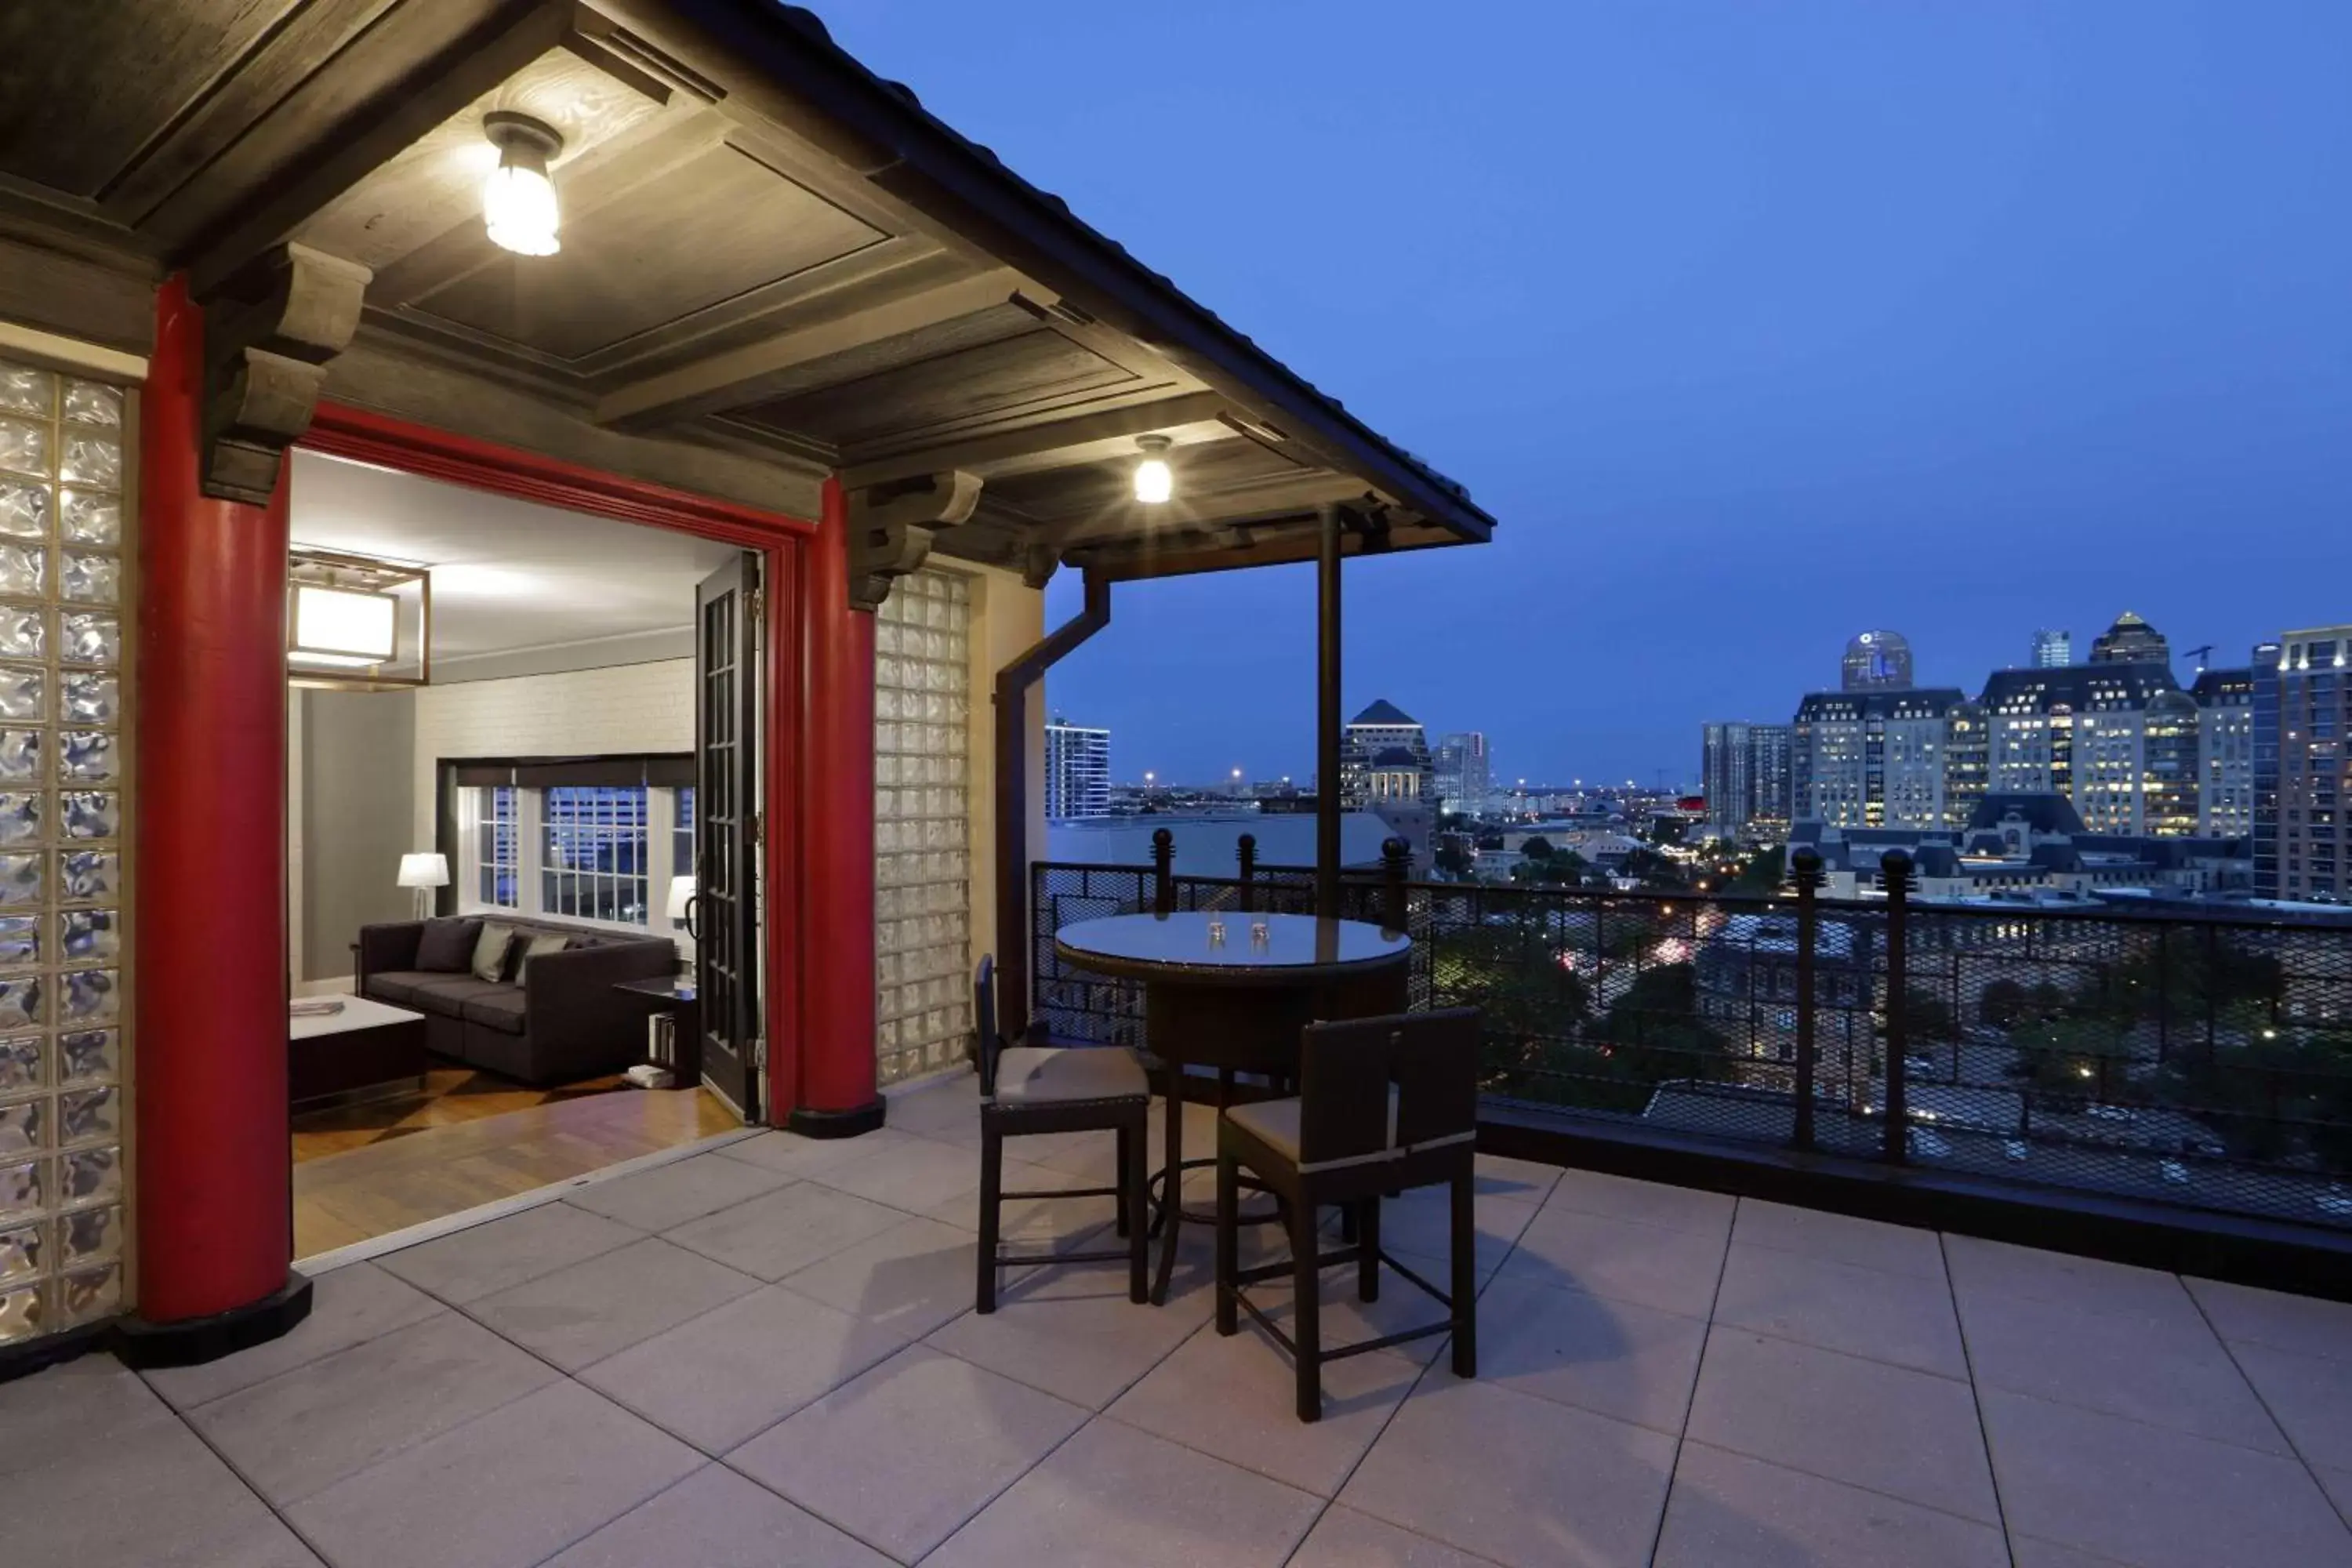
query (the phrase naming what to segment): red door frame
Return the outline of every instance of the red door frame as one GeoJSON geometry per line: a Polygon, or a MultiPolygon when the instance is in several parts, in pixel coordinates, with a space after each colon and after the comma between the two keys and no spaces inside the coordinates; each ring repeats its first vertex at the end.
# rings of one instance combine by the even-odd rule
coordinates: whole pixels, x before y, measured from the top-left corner
{"type": "Polygon", "coordinates": [[[806,701],[800,611],[802,580],[819,523],[641,481],[350,406],[322,402],[300,447],[508,497],[727,542],[762,554],[768,709],[762,832],[768,1067],[765,1107],[769,1122],[779,1125],[795,1106],[803,1086],[801,1012],[808,982],[798,963],[804,923],[823,921],[823,911],[807,910],[800,815],[796,809],[806,701]]]}

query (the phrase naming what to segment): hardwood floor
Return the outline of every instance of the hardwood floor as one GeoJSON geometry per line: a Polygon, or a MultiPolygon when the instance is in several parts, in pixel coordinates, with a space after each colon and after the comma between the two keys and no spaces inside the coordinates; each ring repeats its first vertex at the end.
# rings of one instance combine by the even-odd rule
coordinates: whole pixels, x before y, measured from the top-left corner
{"type": "Polygon", "coordinates": [[[734,1114],[707,1090],[635,1090],[594,1094],[492,1114],[457,1119],[394,1139],[300,1161],[293,1169],[295,1253],[298,1259],[360,1242],[740,1126],[734,1114]]]}

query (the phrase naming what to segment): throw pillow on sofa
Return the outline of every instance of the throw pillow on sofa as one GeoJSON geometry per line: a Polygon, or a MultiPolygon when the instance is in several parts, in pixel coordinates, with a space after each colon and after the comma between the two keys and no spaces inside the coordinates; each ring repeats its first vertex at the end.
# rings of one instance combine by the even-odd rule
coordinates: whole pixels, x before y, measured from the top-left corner
{"type": "Polygon", "coordinates": [[[531,959],[544,954],[561,952],[566,950],[570,939],[560,933],[529,934],[517,968],[518,981],[525,979],[531,959]]]}
{"type": "Polygon", "coordinates": [[[464,973],[470,968],[482,921],[436,921],[425,922],[420,938],[415,966],[421,972],[464,973]]]}
{"type": "Polygon", "coordinates": [[[508,958],[517,934],[515,927],[492,921],[482,926],[472,954],[470,970],[476,978],[494,984],[503,982],[507,977],[508,958]]]}

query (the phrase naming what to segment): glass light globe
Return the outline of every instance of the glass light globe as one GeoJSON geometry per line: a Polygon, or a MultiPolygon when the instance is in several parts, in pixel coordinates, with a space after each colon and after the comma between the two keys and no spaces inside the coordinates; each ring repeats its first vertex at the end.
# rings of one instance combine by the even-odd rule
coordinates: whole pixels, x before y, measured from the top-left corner
{"type": "Polygon", "coordinates": [[[1172,472],[1166,460],[1158,457],[1149,457],[1139,462],[1134,470],[1134,494],[1137,501],[1147,504],[1167,503],[1172,493],[1172,472]]]}
{"type": "Polygon", "coordinates": [[[520,158],[512,151],[487,179],[482,195],[488,237],[504,248],[526,256],[546,256],[559,252],[559,209],[555,190],[541,161],[520,158]]]}

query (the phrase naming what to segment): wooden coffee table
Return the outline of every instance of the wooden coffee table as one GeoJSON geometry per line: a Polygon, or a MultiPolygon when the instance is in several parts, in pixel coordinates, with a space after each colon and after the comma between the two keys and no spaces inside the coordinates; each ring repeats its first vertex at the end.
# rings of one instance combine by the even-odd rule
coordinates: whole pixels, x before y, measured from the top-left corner
{"type": "Polygon", "coordinates": [[[347,1098],[401,1089],[422,1089],[426,1069],[425,1016],[360,996],[342,996],[342,1011],[332,1015],[292,1016],[289,1021],[289,1100],[297,1104],[334,1097],[347,1098]]]}

